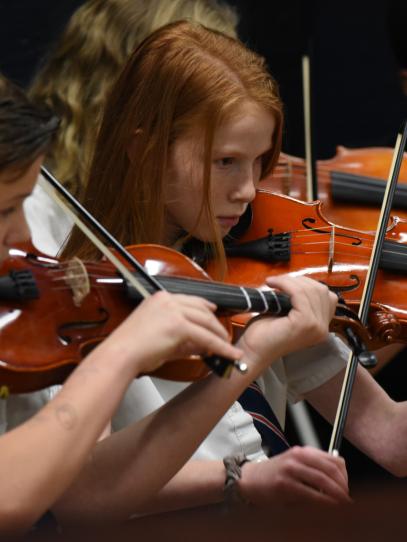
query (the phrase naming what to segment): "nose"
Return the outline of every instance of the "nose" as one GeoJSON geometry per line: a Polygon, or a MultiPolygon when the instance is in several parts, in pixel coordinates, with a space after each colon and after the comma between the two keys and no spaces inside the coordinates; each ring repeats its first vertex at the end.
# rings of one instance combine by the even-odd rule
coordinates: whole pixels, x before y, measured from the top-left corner
{"type": "Polygon", "coordinates": [[[237,184],[232,192],[231,197],[232,201],[237,202],[250,203],[255,198],[258,181],[256,173],[253,168],[248,168],[242,175],[237,184]]]}
{"type": "Polygon", "coordinates": [[[14,214],[13,217],[7,226],[7,229],[3,238],[3,248],[11,248],[18,243],[22,243],[28,241],[31,235],[23,210],[21,209],[14,214]]]}

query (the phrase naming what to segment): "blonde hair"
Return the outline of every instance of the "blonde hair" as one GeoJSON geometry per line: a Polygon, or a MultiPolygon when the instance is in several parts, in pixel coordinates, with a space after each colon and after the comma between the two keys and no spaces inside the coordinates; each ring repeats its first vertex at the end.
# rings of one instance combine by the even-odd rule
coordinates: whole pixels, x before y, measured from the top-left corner
{"type": "Polygon", "coordinates": [[[134,49],[154,30],[172,21],[190,19],[233,36],[236,35],[237,17],[233,9],[214,0],[89,0],[75,12],[49,58],[37,75],[31,87],[30,94],[32,98],[47,103],[61,119],[60,131],[54,145],[48,155],[47,164],[68,189],[79,195],[86,179],[106,97],[120,70],[134,49]]]}
{"type": "MultiPolygon", "coordinates": [[[[200,127],[204,141],[204,184],[202,210],[208,216],[216,240],[215,251],[222,268],[224,264],[223,248],[211,207],[210,190],[210,174],[212,159],[212,147],[215,131],[220,124],[238,112],[241,104],[249,100],[259,105],[272,114],[275,122],[270,151],[263,159],[262,176],[266,176],[275,165],[280,151],[283,114],[277,86],[265,67],[263,59],[249,50],[238,41],[196,24],[180,22],[167,25],[148,37],[133,54],[120,76],[109,97],[99,135],[84,200],[85,205],[119,241],[125,244],[144,243],[162,243],[165,236],[164,227],[165,206],[164,197],[169,149],[178,138],[200,127]],[[127,150],[136,132],[137,158],[130,161],[127,150]]],[[[69,257],[95,258],[97,250],[75,229],[63,255],[69,257]]]]}

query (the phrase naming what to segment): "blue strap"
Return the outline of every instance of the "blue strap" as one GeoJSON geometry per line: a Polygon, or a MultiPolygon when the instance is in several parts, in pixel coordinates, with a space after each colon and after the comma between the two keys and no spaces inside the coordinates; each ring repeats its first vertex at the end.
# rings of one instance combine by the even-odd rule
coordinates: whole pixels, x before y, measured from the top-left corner
{"type": "Polygon", "coordinates": [[[267,455],[274,456],[287,450],[290,446],[286,439],[282,428],[270,405],[264,396],[258,384],[254,381],[243,393],[238,400],[244,410],[252,416],[254,425],[257,430],[261,435],[263,447],[268,451],[267,455]]]}

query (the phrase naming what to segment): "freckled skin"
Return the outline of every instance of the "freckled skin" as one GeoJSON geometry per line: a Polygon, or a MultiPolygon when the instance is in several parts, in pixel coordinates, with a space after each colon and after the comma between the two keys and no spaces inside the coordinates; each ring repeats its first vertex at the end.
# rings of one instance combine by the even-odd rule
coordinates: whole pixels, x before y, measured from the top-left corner
{"type": "MultiPolygon", "coordinates": [[[[261,160],[263,155],[270,150],[275,122],[271,114],[257,104],[248,101],[240,107],[238,113],[219,127],[215,134],[212,157],[211,178],[211,197],[215,216],[217,217],[222,236],[226,235],[233,225],[225,217],[239,217],[253,199],[261,174],[261,160]]],[[[203,167],[203,135],[198,128],[195,132],[186,134],[175,142],[171,149],[167,175],[166,209],[167,213],[166,229],[168,233],[167,243],[171,245],[175,242],[181,230],[191,232],[196,237],[207,241],[211,240],[211,232],[206,216],[203,216],[196,225],[202,201],[203,167]]]]}

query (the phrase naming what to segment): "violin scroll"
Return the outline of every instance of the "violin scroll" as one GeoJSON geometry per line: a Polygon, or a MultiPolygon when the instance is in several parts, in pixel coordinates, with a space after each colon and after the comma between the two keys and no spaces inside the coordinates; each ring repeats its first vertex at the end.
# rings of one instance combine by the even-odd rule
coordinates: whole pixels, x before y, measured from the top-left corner
{"type": "Polygon", "coordinates": [[[388,344],[396,342],[401,338],[402,327],[397,317],[393,314],[387,311],[381,310],[371,311],[369,318],[369,327],[373,335],[379,339],[384,344],[388,344]]]}

